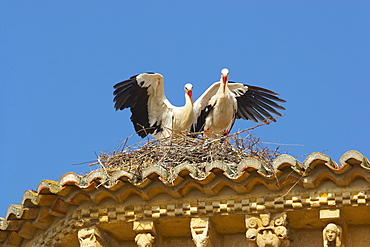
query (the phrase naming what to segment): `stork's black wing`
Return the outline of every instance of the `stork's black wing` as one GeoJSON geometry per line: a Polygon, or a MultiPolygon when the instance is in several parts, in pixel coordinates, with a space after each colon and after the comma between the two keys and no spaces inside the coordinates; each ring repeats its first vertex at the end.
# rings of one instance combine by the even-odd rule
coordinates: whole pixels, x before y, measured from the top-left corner
{"type": "Polygon", "coordinates": [[[212,105],[208,105],[202,110],[201,110],[200,114],[197,119],[197,122],[191,126],[191,130],[190,131],[191,133],[195,133],[204,131],[205,121],[206,117],[208,116],[210,112],[213,108],[213,106],[212,105]]]}
{"type": "Polygon", "coordinates": [[[143,83],[137,81],[137,74],[129,79],[121,82],[114,85],[114,106],[116,110],[122,110],[126,108],[130,108],[132,114],[130,118],[138,135],[143,138],[150,134],[161,130],[160,126],[156,125],[150,126],[148,115],[148,88],[139,86],[139,83],[143,83]]]}
{"type": "MultiPolygon", "coordinates": [[[[275,109],[285,110],[285,108],[276,102],[287,102],[277,96],[278,94],[270,90],[259,87],[247,85],[243,84],[249,88],[245,93],[236,97],[238,106],[236,117],[237,119],[241,118],[247,120],[249,119],[255,122],[261,121],[264,122],[268,120],[276,121],[274,117],[270,113],[280,116],[283,115],[275,109]]],[[[234,83],[233,81],[228,83],[234,83]]]]}

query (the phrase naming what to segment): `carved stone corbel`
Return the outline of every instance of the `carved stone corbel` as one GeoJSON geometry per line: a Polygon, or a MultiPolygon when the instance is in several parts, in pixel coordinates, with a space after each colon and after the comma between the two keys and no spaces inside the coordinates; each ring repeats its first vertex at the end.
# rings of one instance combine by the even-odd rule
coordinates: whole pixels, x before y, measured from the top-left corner
{"type": "Polygon", "coordinates": [[[286,213],[282,213],[274,216],[272,220],[270,220],[270,214],[260,214],[260,217],[250,216],[252,215],[246,215],[245,221],[247,230],[246,232],[246,236],[249,241],[250,245],[261,247],[290,247],[290,242],[288,238],[288,231],[287,226],[286,213]]]}
{"type": "Polygon", "coordinates": [[[196,246],[197,247],[205,247],[216,246],[212,243],[213,241],[213,237],[211,223],[209,218],[207,217],[204,217],[200,218],[192,218],[190,224],[192,238],[196,246]]]}
{"type": "Polygon", "coordinates": [[[78,228],[78,239],[81,247],[115,247],[119,246],[119,243],[114,239],[110,237],[106,234],[104,230],[101,229],[95,225],[92,225],[90,221],[80,220],[75,223],[76,228],[78,228]]]}
{"type": "Polygon", "coordinates": [[[342,218],[340,209],[324,209],[320,210],[320,220],[322,220],[326,225],[326,226],[323,230],[323,246],[326,247],[341,247],[345,246],[345,239],[347,239],[348,230],[348,226],[345,220],[342,218]]]}
{"type": "Polygon", "coordinates": [[[342,228],[339,226],[333,223],[330,223],[326,225],[326,226],[323,230],[323,239],[324,247],[342,247],[342,228]]]}
{"type": "Polygon", "coordinates": [[[81,247],[107,247],[112,245],[110,245],[104,241],[105,235],[102,231],[101,231],[94,225],[95,226],[91,226],[84,228],[79,229],[78,234],[78,239],[81,247]]]}
{"type": "Polygon", "coordinates": [[[151,233],[140,233],[136,235],[135,240],[136,243],[138,247],[152,247],[155,238],[154,237],[151,233]]]}
{"type": "Polygon", "coordinates": [[[135,238],[135,241],[138,247],[152,247],[155,239],[155,231],[154,222],[152,221],[146,220],[148,221],[134,221],[133,229],[137,234],[135,238]]]}

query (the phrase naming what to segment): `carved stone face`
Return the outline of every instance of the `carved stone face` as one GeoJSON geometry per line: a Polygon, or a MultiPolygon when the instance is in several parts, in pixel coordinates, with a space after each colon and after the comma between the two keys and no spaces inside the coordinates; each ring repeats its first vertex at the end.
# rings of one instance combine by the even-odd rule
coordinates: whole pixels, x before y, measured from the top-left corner
{"type": "Polygon", "coordinates": [[[336,230],[328,229],[326,231],[326,237],[329,242],[331,242],[335,240],[337,236],[337,234],[336,230]]]}
{"type": "Polygon", "coordinates": [[[324,232],[326,240],[330,242],[332,242],[336,240],[338,232],[338,226],[332,223],[331,223],[327,225],[324,232]]]}

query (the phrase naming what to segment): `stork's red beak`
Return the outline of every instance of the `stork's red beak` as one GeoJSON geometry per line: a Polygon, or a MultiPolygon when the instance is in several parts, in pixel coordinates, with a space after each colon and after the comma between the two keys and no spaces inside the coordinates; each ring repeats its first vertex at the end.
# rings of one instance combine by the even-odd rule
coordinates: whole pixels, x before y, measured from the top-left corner
{"type": "Polygon", "coordinates": [[[222,83],[223,94],[224,92],[225,94],[227,81],[228,80],[228,76],[222,76],[223,85],[222,83]]]}
{"type": "Polygon", "coordinates": [[[224,84],[226,84],[227,80],[227,76],[223,76],[222,79],[224,84]]]}
{"type": "Polygon", "coordinates": [[[190,98],[192,103],[194,103],[192,94],[192,90],[189,90],[187,93],[190,98]]]}

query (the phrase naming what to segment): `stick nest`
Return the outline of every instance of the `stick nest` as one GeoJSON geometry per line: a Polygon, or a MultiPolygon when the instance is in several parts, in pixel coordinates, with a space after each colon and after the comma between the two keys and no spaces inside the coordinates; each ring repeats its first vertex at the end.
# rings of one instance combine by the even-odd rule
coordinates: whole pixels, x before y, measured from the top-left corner
{"type": "Polygon", "coordinates": [[[112,151],[111,154],[105,153],[98,154],[98,162],[90,165],[99,164],[103,170],[109,174],[118,170],[122,170],[133,174],[141,178],[142,171],[149,167],[161,167],[168,171],[172,174],[173,169],[180,164],[187,163],[195,166],[199,170],[203,172],[206,165],[215,161],[221,161],[230,165],[231,170],[244,159],[248,157],[253,157],[263,162],[264,166],[261,171],[267,174],[273,174],[274,172],[271,163],[280,153],[277,148],[272,150],[268,146],[264,146],[260,139],[251,135],[246,129],[233,134],[216,139],[210,139],[199,136],[195,138],[183,135],[174,135],[167,138],[155,140],[148,140],[126,147],[127,139],[120,149],[112,151]],[[239,136],[243,132],[247,132],[245,137],[239,136]]]}

